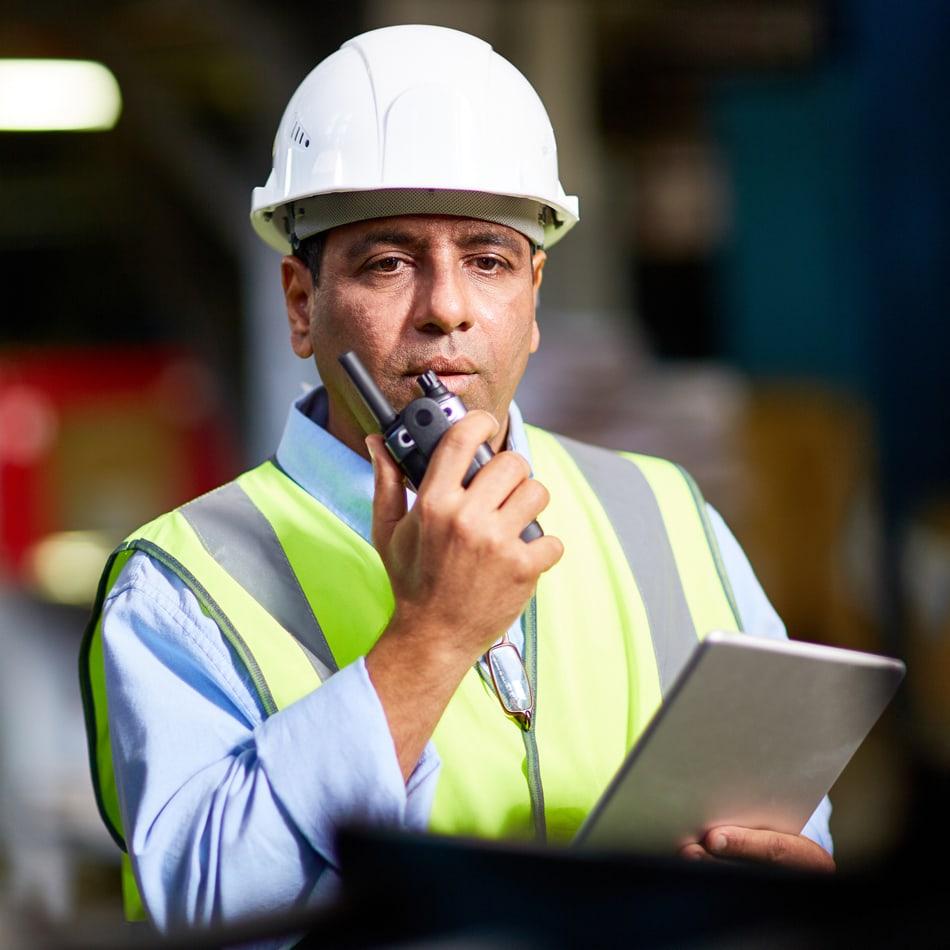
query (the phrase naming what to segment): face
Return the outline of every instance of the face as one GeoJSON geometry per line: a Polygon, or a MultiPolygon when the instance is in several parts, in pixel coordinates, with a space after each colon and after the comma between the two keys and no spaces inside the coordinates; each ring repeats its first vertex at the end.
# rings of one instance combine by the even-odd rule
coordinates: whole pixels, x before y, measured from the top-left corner
{"type": "Polygon", "coordinates": [[[376,427],[337,358],[347,350],[354,350],[391,404],[398,410],[421,394],[415,379],[429,369],[470,408],[489,410],[503,426],[493,446],[497,451],[504,442],[508,409],[529,357],[540,341],[534,310],[545,257],[543,250],[532,255],[528,238],[505,226],[467,218],[413,215],[362,221],[329,231],[320,268],[319,286],[314,286],[307,267],[295,257],[283,258],[282,275],[294,351],[302,358],[313,357],[329,397],[329,431],[355,451],[365,456],[364,435],[376,427]]]}

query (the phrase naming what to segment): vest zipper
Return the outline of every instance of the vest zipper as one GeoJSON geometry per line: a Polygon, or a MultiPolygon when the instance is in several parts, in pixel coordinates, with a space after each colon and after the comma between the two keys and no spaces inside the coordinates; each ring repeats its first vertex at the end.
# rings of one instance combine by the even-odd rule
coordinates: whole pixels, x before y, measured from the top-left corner
{"type": "Polygon", "coordinates": [[[526,753],[527,779],[535,830],[535,836],[538,843],[542,844],[546,842],[546,825],[544,811],[544,798],[537,741],[538,709],[537,666],[537,614],[536,595],[533,595],[524,613],[524,634],[525,666],[534,698],[534,709],[530,729],[521,729],[526,753]]]}
{"type": "MultiPolygon", "coordinates": [[[[536,648],[537,632],[537,618],[536,597],[533,595],[522,616],[524,640],[523,646],[525,671],[534,697],[534,710],[528,721],[524,722],[513,716],[506,717],[521,730],[526,756],[526,775],[536,840],[539,844],[546,842],[546,824],[544,814],[544,799],[536,737],[537,717],[537,652],[536,648]]],[[[487,660],[484,655],[476,665],[477,672],[490,691],[495,692],[491,676],[487,669],[487,660]]]]}

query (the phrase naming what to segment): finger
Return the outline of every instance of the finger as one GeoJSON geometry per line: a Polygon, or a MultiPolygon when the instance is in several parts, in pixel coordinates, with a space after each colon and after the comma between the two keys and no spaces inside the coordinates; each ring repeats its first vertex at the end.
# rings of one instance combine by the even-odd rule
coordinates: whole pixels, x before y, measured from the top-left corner
{"type": "MultiPolygon", "coordinates": [[[[550,494],[545,486],[533,478],[526,460],[512,452],[499,453],[497,462],[493,463],[492,468],[484,472],[484,480],[480,488],[488,489],[493,481],[497,481],[498,498],[496,511],[501,523],[506,531],[521,534],[527,525],[538,520],[550,502],[550,494]],[[503,479],[502,474],[509,474],[510,482],[503,479]],[[521,464],[514,465],[515,460],[521,464]]],[[[549,567],[559,560],[563,552],[563,546],[559,543],[551,548],[549,567]]],[[[539,535],[534,541],[542,540],[539,535]]]]}
{"type": "Polygon", "coordinates": [[[703,842],[708,851],[716,857],[761,862],[775,865],[820,871],[833,871],[835,867],[834,859],[820,845],[803,835],[781,833],[768,830],[749,829],[731,826],[713,829],[707,834],[703,842]]]}
{"type": "Polygon", "coordinates": [[[480,446],[491,439],[498,431],[498,423],[491,414],[483,410],[471,410],[443,434],[430,459],[423,486],[430,492],[451,491],[461,488],[462,482],[480,446]]]}
{"type": "Polygon", "coordinates": [[[546,487],[533,479],[529,463],[521,454],[511,451],[503,451],[493,458],[490,466],[483,467],[469,485],[474,497],[482,497],[487,502],[493,502],[497,508],[507,507],[517,517],[522,509],[533,518],[548,505],[549,497],[546,487]]]}
{"type": "Polygon", "coordinates": [[[382,437],[378,434],[371,434],[366,437],[365,442],[373,465],[374,483],[372,541],[377,550],[382,551],[387,548],[396,526],[406,514],[407,506],[404,475],[386,448],[382,437]]]}
{"type": "Polygon", "coordinates": [[[716,860],[701,844],[694,842],[682,846],[677,853],[682,857],[689,860],[706,861],[712,861],[716,860]]]}

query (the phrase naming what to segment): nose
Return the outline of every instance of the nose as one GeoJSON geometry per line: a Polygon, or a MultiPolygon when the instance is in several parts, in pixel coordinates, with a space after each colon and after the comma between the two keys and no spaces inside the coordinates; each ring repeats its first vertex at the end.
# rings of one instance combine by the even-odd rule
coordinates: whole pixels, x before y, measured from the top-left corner
{"type": "Polygon", "coordinates": [[[418,330],[445,333],[467,328],[472,325],[472,313],[465,276],[460,268],[449,262],[432,262],[426,269],[417,286],[414,317],[414,325],[418,330]]]}

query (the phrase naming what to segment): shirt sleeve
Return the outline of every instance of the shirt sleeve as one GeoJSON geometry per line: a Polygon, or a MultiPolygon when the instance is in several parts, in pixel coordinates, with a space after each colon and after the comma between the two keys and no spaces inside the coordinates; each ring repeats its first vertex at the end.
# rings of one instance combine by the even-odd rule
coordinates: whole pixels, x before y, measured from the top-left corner
{"type": "MultiPolygon", "coordinates": [[[[786,628],[762,588],[745,553],[719,513],[712,506],[707,506],[710,518],[736,602],[744,631],[753,634],[779,638],[787,638],[786,628]]],[[[831,801],[826,795],[803,829],[801,833],[822,846],[829,854],[833,855],[833,839],[830,831],[831,801]]]]}
{"type": "Polygon", "coordinates": [[[126,838],[143,901],[157,927],[203,926],[312,905],[333,895],[338,884],[335,835],[343,826],[365,822],[417,830],[426,828],[439,764],[433,746],[428,746],[408,783],[404,782],[383,710],[361,659],[340,671],[311,693],[266,719],[247,671],[236,660],[215,623],[202,612],[195,597],[174,574],[139,552],[126,565],[104,604],[102,631],[113,757],[126,838]]]}

